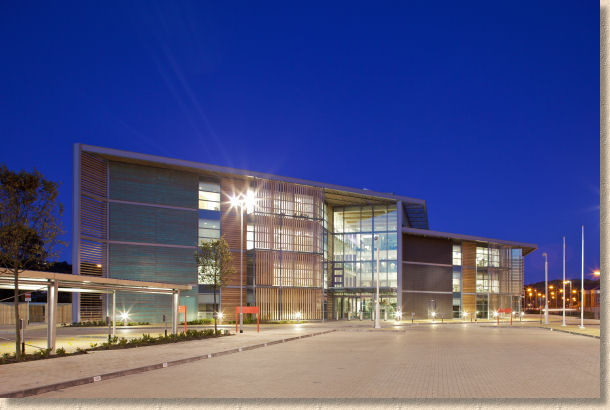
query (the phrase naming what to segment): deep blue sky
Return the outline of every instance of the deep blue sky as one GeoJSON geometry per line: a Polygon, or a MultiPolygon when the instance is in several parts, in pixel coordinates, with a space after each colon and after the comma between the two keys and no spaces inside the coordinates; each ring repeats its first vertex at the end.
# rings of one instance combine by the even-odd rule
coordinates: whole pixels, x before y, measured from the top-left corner
{"type": "MultiPolygon", "coordinates": [[[[200,2],[10,2],[0,4],[0,160],[13,169],[38,169],[50,179],[62,182],[60,201],[65,205],[65,227],[71,233],[72,193],[72,143],[79,142],[402,194],[427,200],[431,229],[535,243],[540,249],[526,259],[526,282],[544,279],[543,251],[550,252],[550,277],[561,276],[561,236],[567,235],[567,276],[580,276],[580,225],[585,224],[585,273],[599,267],[599,11],[597,3],[567,1],[505,2],[414,2],[322,3],[305,8],[288,8],[280,3],[233,3],[229,6],[200,2]]],[[[72,260],[69,248],[60,259],[72,260]]]]}

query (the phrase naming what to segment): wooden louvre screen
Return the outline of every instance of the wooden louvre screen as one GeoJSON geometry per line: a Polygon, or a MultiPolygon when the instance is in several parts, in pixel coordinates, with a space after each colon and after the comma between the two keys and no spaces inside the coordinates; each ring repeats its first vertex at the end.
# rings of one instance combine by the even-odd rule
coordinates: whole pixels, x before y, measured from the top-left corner
{"type": "MultiPolygon", "coordinates": [[[[79,229],[79,275],[104,276],[107,268],[108,210],[107,193],[107,184],[108,166],[107,161],[97,155],[81,151],[80,160],[79,229]]],[[[103,318],[103,295],[96,293],[80,293],[80,317],[82,321],[99,320],[103,318]]]]}
{"type": "Polygon", "coordinates": [[[294,320],[298,319],[297,312],[301,314],[300,318],[306,320],[318,320],[322,318],[322,289],[276,288],[274,287],[268,288],[257,287],[256,292],[257,304],[260,309],[262,320],[294,320]]]}

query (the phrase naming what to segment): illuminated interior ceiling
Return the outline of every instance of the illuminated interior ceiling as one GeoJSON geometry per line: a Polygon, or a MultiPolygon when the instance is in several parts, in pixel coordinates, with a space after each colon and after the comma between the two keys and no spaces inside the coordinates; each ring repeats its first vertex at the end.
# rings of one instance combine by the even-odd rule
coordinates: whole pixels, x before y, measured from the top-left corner
{"type": "Polygon", "coordinates": [[[325,202],[332,206],[339,206],[374,205],[391,204],[396,202],[391,200],[372,196],[362,195],[336,190],[326,189],[324,196],[325,202]]]}

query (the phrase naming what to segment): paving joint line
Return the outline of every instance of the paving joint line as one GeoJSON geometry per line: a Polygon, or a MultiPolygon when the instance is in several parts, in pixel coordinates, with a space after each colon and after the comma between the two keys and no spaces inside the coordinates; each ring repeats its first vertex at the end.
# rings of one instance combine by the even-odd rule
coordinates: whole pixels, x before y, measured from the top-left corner
{"type": "Polygon", "coordinates": [[[302,338],[316,336],[331,333],[336,331],[336,329],[331,329],[302,336],[292,337],[243,347],[235,348],[213,353],[208,353],[187,358],[180,359],[122,370],[105,373],[100,375],[84,377],[67,381],[55,383],[4,393],[0,393],[0,397],[5,398],[20,398],[37,395],[48,392],[81,385],[93,383],[125,376],[178,365],[211,358],[269,346],[274,344],[283,343],[294,340],[298,340],[302,338]]]}

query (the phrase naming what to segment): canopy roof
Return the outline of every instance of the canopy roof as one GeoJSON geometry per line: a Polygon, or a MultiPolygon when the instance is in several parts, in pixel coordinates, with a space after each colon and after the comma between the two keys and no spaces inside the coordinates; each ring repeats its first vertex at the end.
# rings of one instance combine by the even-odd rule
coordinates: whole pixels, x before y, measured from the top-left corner
{"type": "MultiPolygon", "coordinates": [[[[155,294],[171,294],[177,291],[184,291],[191,290],[193,285],[163,283],[129,280],[82,275],[78,275],[39,271],[26,270],[19,274],[19,287],[23,290],[46,290],[49,282],[56,282],[59,287],[59,291],[68,292],[77,292],[110,293],[113,291],[122,291],[155,294]]],[[[0,288],[9,289],[14,289],[14,277],[10,272],[0,271],[0,288]]]]}

